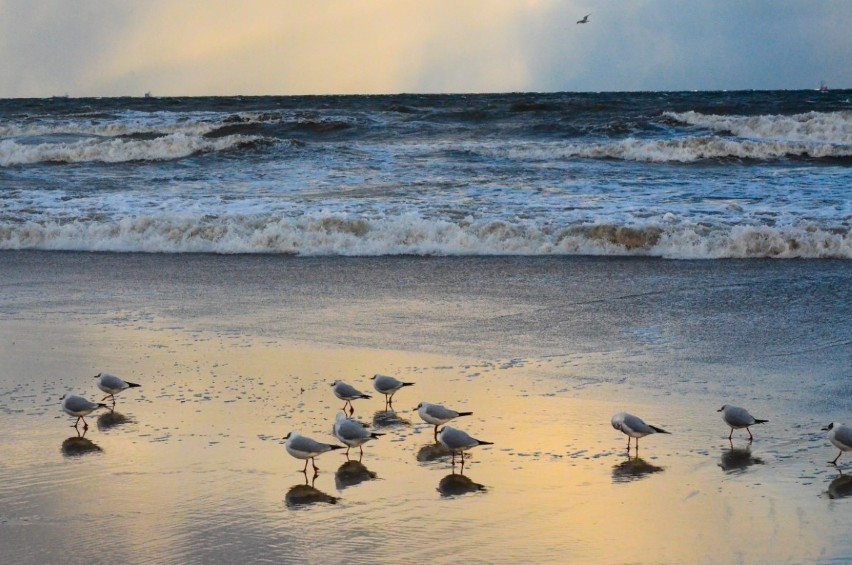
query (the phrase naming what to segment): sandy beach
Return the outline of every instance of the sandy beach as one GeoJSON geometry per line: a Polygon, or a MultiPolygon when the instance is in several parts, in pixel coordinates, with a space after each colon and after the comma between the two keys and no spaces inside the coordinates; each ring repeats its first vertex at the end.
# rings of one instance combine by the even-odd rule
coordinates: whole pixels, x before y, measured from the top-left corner
{"type": "Polygon", "coordinates": [[[304,259],[255,256],[177,256],[0,252],[3,297],[0,301],[0,421],[4,456],[0,471],[0,541],[6,562],[275,563],[844,563],[852,559],[848,530],[852,499],[848,454],[840,459],[840,470],[826,463],[838,454],[819,428],[850,417],[849,262],[742,261],[705,263],[650,260],[539,259],[304,259]],[[354,417],[385,436],[365,445],[363,458],[338,451],[318,456],[315,479],[285,452],[283,437],[292,430],[335,444],[331,426],[341,404],[328,384],[340,378],[370,394],[375,372],[417,383],[398,392],[390,410],[379,395],[356,401],[354,417]],[[492,443],[470,451],[462,475],[435,446],[432,430],[413,409],[422,400],[474,412],[455,426],[492,443]],[[143,386],[120,393],[114,411],[100,410],[87,418],[91,428],[80,438],[59,406],[59,396],[70,391],[100,401],[93,375],[106,370],[143,386]],[[610,416],[623,409],[673,433],[640,439],[639,457],[627,458],[625,436],[610,427],[610,416]],[[753,427],[754,443],[742,429],[732,437],[716,411],[722,404],[739,402],[770,423],[753,427]]]}

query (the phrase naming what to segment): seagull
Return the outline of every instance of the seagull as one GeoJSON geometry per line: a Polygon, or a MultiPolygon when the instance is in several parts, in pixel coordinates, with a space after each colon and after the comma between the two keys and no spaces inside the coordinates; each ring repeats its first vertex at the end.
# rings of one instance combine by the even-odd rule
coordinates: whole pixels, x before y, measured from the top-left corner
{"type": "Polygon", "coordinates": [[[852,428],[839,423],[832,423],[821,429],[824,431],[828,431],[828,438],[831,443],[840,450],[838,456],[832,461],[829,463],[836,465],[838,460],[844,451],[848,451],[852,450],[852,428]]]}
{"type": "Polygon", "coordinates": [[[392,404],[392,398],[395,392],[406,386],[412,386],[416,383],[410,382],[403,382],[391,376],[377,374],[372,377],[375,390],[385,395],[387,405],[388,404],[392,404]]]}
{"type": "Polygon", "coordinates": [[[115,405],[115,395],[129,388],[140,387],[141,385],[125,381],[114,375],[102,372],[94,376],[94,378],[98,379],[97,384],[98,388],[108,394],[101,400],[105,400],[108,398],[112,398],[113,405],[115,405]]]}
{"type": "Polygon", "coordinates": [[[584,24],[589,23],[589,19],[588,19],[591,14],[586,14],[582,19],[577,21],[576,23],[579,24],[584,24]]]}
{"type": "Polygon", "coordinates": [[[455,453],[461,453],[462,469],[464,465],[464,451],[480,445],[493,445],[493,442],[484,441],[474,438],[462,431],[448,426],[444,426],[441,431],[438,437],[439,442],[450,451],[452,452],[452,459],[453,467],[455,464],[455,453]]]}
{"type": "Polygon", "coordinates": [[[748,428],[752,425],[769,422],[768,420],[756,419],[745,409],[740,407],[729,405],[724,405],[716,412],[722,412],[722,418],[731,428],[731,433],[728,435],[731,440],[734,429],[746,428],[749,434],[749,441],[753,441],[753,436],[748,428]]]}
{"type": "Polygon", "coordinates": [[[611,422],[613,428],[620,431],[628,436],[628,454],[630,449],[630,438],[636,438],[636,449],[638,454],[638,439],[647,435],[655,433],[661,433],[670,434],[670,432],[654,426],[645,423],[641,418],[624,412],[620,412],[612,417],[611,422]]]}
{"type": "Polygon", "coordinates": [[[77,418],[73,427],[77,428],[80,420],[84,422],[84,430],[88,430],[88,425],[84,418],[84,416],[89,414],[95,410],[102,407],[107,407],[107,405],[102,403],[94,403],[80,396],[69,394],[61,396],[61,407],[66,413],[77,418]]]}
{"type": "Polygon", "coordinates": [[[308,461],[310,459],[315,472],[319,471],[314,462],[315,457],[325,452],[337,449],[342,449],[344,446],[322,443],[310,438],[303,436],[297,432],[290,432],[285,438],[285,447],[288,453],[296,458],[305,460],[305,466],[303,470],[306,473],[308,461]]]}
{"type": "Polygon", "coordinates": [[[352,406],[351,401],[355,399],[368,399],[372,396],[360,392],[352,386],[340,380],[336,380],[331,384],[334,393],[338,398],[346,401],[343,408],[344,412],[346,410],[346,406],[349,405],[350,409],[350,415],[354,413],[354,406],[352,406]]]}
{"type": "Polygon", "coordinates": [[[368,441],[380,438],[383,434],[370,432],[362,423],[350,419],[346,417],[345,412],[342,411],[337,413],[333,431],[335,437],[347,446],[346,456],[347,456],[351,447],[359,447],[362,456],[363,452],[362,445],[368,441]]]}
{"type": "Polygon", "coordinates": [[[457,417],[472,415],[472,412],[459,412],[447,408],[438,404],[433,404],[425,402],[420,402],[416,408],[422,420],[435,426],[434,431],[435,438],[437,441],[438,431],[438,426],[444,424],[457,417]]]}

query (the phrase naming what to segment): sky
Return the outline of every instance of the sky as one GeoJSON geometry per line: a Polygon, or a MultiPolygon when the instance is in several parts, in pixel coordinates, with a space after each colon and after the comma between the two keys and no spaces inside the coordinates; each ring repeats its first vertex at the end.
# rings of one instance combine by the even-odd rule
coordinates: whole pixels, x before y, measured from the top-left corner
{"type": "Polygon", "coordinates": [[[816,88],[823,80],[832,88],[852,88],[852,0],[106,0],[0,0],[0,98],[68,96],[143,96],[266,95],[677,90],[799,89],[816,88]],[[575,22],[590,13],[587,25],[575,22]]]}

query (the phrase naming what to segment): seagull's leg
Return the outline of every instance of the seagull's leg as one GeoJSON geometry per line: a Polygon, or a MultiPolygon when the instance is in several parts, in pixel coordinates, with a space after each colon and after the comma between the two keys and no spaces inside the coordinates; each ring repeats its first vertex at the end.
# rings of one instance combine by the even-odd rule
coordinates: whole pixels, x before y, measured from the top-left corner
{"type": "Polygon", "coordinates": [[[313,466],[315,473],[318,472],[319,468],[316,466],[315,461],[313,457],[311,457],[311,462],[313,466]]]}
{"type": "Polygon", "coordinates": [[[836,458],[832,461],[830,463],[834,465],[837,465],[837,462],[842,454],[842,450],[841,450],[836,458]]]}
{"type": "Polygon", "coordinates": [[[350,418],[354,413],[354,405],[350,402],[352,401],[347,401],[349,402],[350,410],[350,418]]]}
{"type": "Polygon", "coordinates": [[[753,436],[748,427],[746,427],[746,429],[749,434],[749,442],[753,441],[753,436]]]}
{"type": "Polygon", "coordinates": [[[628,455],[630,451],[630,440],[631,440],[630,436],[628,436],[628,440],[627,449],[628,455]]]}
{"type": "Polygon", "coordinates": [[[84,430],[88,430],[88,426],[87,421],[86,423],[84,416],[83,418],[81,415],[80,420],[81,418],[84,424],[84,430]]]}
{"type": "Polygon", "coordinates": [[[361,445],[359,445],[360,454],[359,458],[359,462],[362,456],[363,458],[363,446],[361,445]]]}
{"type": "Polygon", "coordinates": [[[77,417],[77,420],[76,420],[74,425],[70,427],[75,427],[75,429],[77,428],[81,417],[77,417]]]}
{"type": "Polygon", "coordinates": [[[350,445],[349,447],[348,445],[345,453],[345,455],[347,458],[348,459],[350,449],[350,445]]]}
{"type": "Polygon", "coordinates": [[[304,473],[306,474],[308,462],[308,459],[305,460],[305,465],[303,470],[303,474],[304,473]]]}
{"type": "Polygon", "coordinates": [[[436,424],[434,430],[434,438],[437,444],[438,438],[437,439],[438,434],[438,424],[436,424]]]}
{"type": "Polygon", "coordinates": [[[733,439],[732,438],[732,436],[734,429],[732,426],[731,431],[729,435],[729,440],[733,439]]]}

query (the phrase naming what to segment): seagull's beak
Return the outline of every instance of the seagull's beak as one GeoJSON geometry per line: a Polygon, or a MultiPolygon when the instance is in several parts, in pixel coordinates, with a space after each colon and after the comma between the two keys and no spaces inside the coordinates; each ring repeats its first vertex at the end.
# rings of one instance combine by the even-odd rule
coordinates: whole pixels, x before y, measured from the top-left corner
{"type": "Polygon", "coordinates": [[[828,431],[831,429],[827,426],[821,428],[822,431],[828,431]]]}
{"type": "Polygon", "coordinates": [[[723,408],[721,408],[716,411],[718,412],[722,412],[723,410],[723,408]]]}

